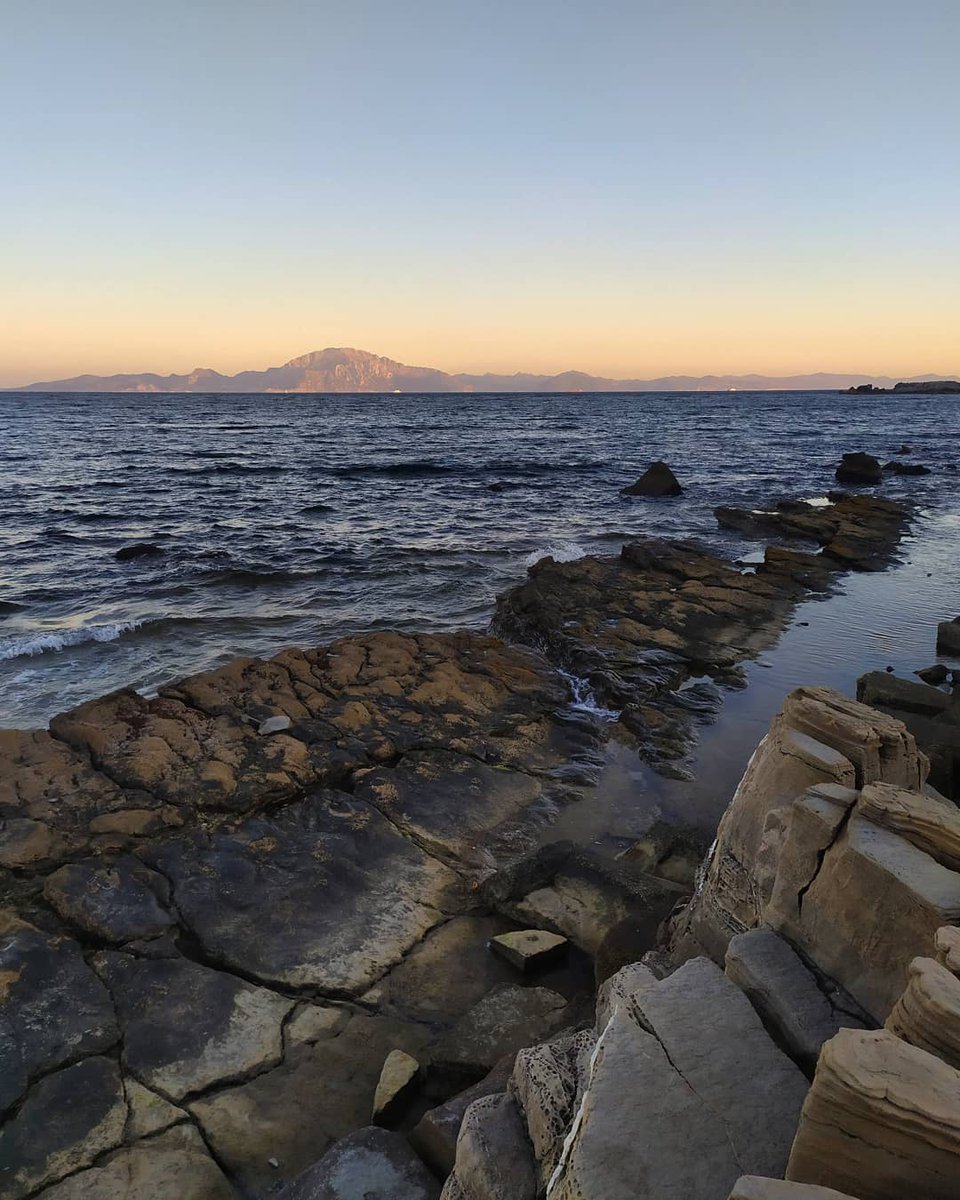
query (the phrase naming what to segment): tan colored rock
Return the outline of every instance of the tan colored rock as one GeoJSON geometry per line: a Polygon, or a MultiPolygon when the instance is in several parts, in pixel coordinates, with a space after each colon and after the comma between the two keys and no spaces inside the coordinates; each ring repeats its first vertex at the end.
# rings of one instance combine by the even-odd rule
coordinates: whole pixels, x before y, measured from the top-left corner
{"type": "Polygon", "coordinates": [[[960,929],[956,926],[944,926],[937,930],[935,936],[935,945],[937,960],[955,975],[960,975],[960,929]]]}
{"type": "Polygon", "coordinates": [[[346,1028],[351,1016],[350,1011],[341,1007],[305,1003],[294,1012],[287,1022],[284,1031],[285,1042],[289,1046],[312,1044],[335,1037],[346,1028]]]}
{"type": "Polygon", "coordinates": [[[797,797],[812,788],[830,785],[836,805],[848,807],[855,800],[851,790],[873,782],[884,782],[904,788],[919,788],[926,778],[927,764],[913,738],[899,721],[825,688],[800,688],[791,694],[754,755],[735,794],[722,819],[703,885],[683,917],[675,923],[674,944],[681,955],[703,950],[721,960],[730,937],[761,922],[765,907],[771,899],[787,837],[788,809],[797,797]]]}
{"type": "Polygon", "coordinates": [[[179,1126],[159,1136],[140,1141],[122,1149],[99,1165],[78,1173],[42,1193],[42,1200],[177,1200],[236,1200],[238,1195],[208,1153],[197,1130],[191,1126],[179,1126]]]}
{"type": "Polygon", "coordinates": [[[124,809],[120,811],[105,813],[91,820],[89,828],[91,834],[117,834],[134,837],[141,837],[155,833],[164,828],[166,822],[161,811],[156,809],[124,809]]]}
{"type": "Polygon", "coordinates": [[[863,787],[858,802],[858,810],[873,822],[897,833],[945,866],[960,871],[960,809],[950,801],[881,783],[874,783],[863,787]]]}
{"type": "Polygon", "coordinates": [[[829,1188],[756,1176],[744,1176],[738,1180],[729,1196],[728,1200],[857,1200],[846,1193],[841,1193],[829,1188]]]}
{"type": "Polygon", "coordinates": [[[556,960],[568,944],[568,940],[562,936],[548,931],[532,929],[528,930],[512,931],[492,937],[489,948],[523,972],[536,969],[556,960]]]}
{"type": "MultiPolygon", "coordinates": [[[[791,864],[804,856],[784,853],[775,891],[776,901],[766,911],[767,922],[784,933],[792,943],[811,957],[825,973],[838,981],[879,1023],[885,1020],[907,983],[909,965],[919,949],[930,947],[939,927],[960,920],[960,874],[949,870],[900,836],[877,826],[856,811],[822,855],[812,877],[807,870],[785,876],[791,864]]],[[[818,841],[807,852],[807,862],[816,860],[818,841]]],[[[793,826],[795,836],[800,837],[800,826],[793,826]]]]}
{"type": "Polygon", "coordinates": [[[960,1072],[923,1050],[913,1047],[886,1031],[843,1030],[824,1046],[803,1112],[786,1175],[789,1180],[836,1188],[865,1200],[900,1200],[915,1196],[930,1200],[956,1200],[960,1165],[960,1072]]]}
{"type": "Polygon", "coordinates": [[[944,966],[932,959],[920,957],[911,961],[907,986],[886,1021],[885,1028],[911,1044],[928,1051],[954,1067],[960,1068],[960,980],[944,966]]]}
{"type": "Polygon", "coordinates": [[[372,1124],[388,1125],[398,1118],[409,1104],[419,1085],[421,1070],[418,1060],[401,1050],[392,1049],[384,1062],[374,1097],[372,1115],[372,1124]]]}
{"type": "Polygon", "coordinates": [[[11,869],[20,869],[33,866],[56,855],[57,839],[46,824],[26,818],[14,818],[1,822],[0,827],[0,867],[11,869]]]}
{"type": "Polygon", "coordinates": [[[133,1078],[129,1077],[124,1080],[124,1089],[129,1110],[127,1129],[127,1137],[134,1139],[150,1136],[188,1119],[188,1114],[133,1078]]]}

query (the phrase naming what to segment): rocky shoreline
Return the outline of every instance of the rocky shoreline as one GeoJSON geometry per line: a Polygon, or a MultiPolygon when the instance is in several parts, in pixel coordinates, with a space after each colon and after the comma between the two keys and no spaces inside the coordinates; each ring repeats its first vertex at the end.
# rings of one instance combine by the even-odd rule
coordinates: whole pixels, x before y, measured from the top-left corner
{"type": "MultiPolygon", "coordinates": [[[[2,1200],[102,1200],[139,1195],[188,1200],[348,1197],[359,1179],[384,1179],[375,1200],[443,1194],[447,1198],[726,1196],[740,1174],[782,1175],[819,1045],[804,1034],[792,1059],[744,980],[758,967],[747,950],[732,967],[729,947],[762,923],[823,989],[826,971],[844,993],[830,1008],[868,1028],[882,1022],[908,983],[910,958],[930,953],[935,930],[960,919],[946,898],[889,940],[889,953],[864,986],[821,931],[769,916],[782,863],[818,860],[786,819],[812,786],[836,786],[833,846],[868,824],[930,856],[955,834],[941,802],[924,794],[925,761],[899,721],[827,693],[793,696],[766,746],[801,745],[802,787],[795,754],[758,753],[726,816],[699,889],[689,902],[697,856],[669,833],[616,861],[568,843],[535,848],[536,834],[597,780],[606,739],[624,740],[661,771],[683,771],[697,721],[711,716],[745,660],[772,641],[806,595],[831,588],[842,569],[877,569],[893,554],[910,514],[890,502],[838,493],[825,507],[787,501],[766,512],[717,516],[776,539],[755,570],[724,562],[691,543],[630,542],[618,557],[542,563],[499,601],[493,627],[503,636],[370,634],[188,677],[150,699],[126,690],[54,717],[48,730],[0,730],[0,1013],[5,1027],[0,1166],[2,1200]],[[725,1013],[724,1055],[706,1074],[727,1079],[725,1096],[693,1088],[673,1048],[702,1065],[707,1048],[686,1038],[705,1012],[725,1013]],[[606,1175],[632,1122],[655,1122],[658,1164],[632,1164],[632,1191],[606,1175]],[[690,1127],[704,1128],[701,1175],[670,1184],[666,1155],[690,1127]],[[736,1052],[738,1039],[754,1047],[772,1095],[758,1092],[736,1052]],[[704,1111],[741,1103],[743,1133],[704,1120],[704,1111]],[[764,1151],[746,1154],[746,1129],[765,1117],[764,1151]],[[624,1089],[644,1094],[647,1110],[620,1109],[624,1089]],[[670,941],[654,953],[659,925],[672,915],[670,941]],[[540,930],[525,958],[515,935],[540,930]],[[896,803],[867,784],[900,788],[896,803]],[[649,1084],[627,1083],[643,1066],[649,1084]]],[[[832,933],[871,942],[859,911],[832,933]]],[[[813,879],[798,884],[805,914],[815,914],[813,879]]],[[[793,999],[769,1001],[783,1024],[793,999]]],[[[904,907],[878,910],[896,925],[904,907]]],[[[948,1120],[944,1154],[957,1153],[948,1120]]]]}

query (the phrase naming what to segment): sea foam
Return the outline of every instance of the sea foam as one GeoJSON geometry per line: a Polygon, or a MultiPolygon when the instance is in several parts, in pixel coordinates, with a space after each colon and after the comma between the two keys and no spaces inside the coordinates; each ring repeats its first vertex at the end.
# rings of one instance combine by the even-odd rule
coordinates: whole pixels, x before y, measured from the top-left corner
{"type": "Polygon", "coordinates": [[[0,642],[0,661],[6,661],[22,657],[30,657],[57,651],[89,642],[111,642],[140,627],[141,621],[122,621],[110,623],[85,625],[58,631],[38,632],[4,638],[0,642]]]}

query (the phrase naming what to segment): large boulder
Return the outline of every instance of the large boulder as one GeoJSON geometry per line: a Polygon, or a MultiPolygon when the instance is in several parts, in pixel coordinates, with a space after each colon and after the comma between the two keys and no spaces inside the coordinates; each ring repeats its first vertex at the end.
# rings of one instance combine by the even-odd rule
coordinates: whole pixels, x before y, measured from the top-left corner
{"type": "Polygon", "coordinates": [[[673,497],[681,494],[682,487],[671,469],[665,462],[657,460],[653,462],[641,476],[633,484],[623,488],[621,494],[628,496],[659,497],[673,497]]]}
{"type": "Polygon", "coordinates": [[[925,1051],[907,1044],[889,1032],[844,1030],[824,1046],[803,1112],[786,1174],[790,1180],[835,1188],[866,1200],[899,1200],[915,1196],[930,1200],[956,1200],[960,1149],[960,1072],[925,1051]]]}
{"type": "Polygon", "coordinates": [[[838,1192],[830,1188],[756,1176],[744,1176],[738,1180],[729,1196],[728,1200],[857,1200],[847,1194],[838,1192]]]}
{"type": "Polygon", "coordinates": [[[836,470],[836,477],[837,481],[844,484],[863,485],[871,485],[880,483],[882,479],[882,468],[880,462],[875,456],[862,452],[853,452],[843,454],[841,461],[836,470]]]}

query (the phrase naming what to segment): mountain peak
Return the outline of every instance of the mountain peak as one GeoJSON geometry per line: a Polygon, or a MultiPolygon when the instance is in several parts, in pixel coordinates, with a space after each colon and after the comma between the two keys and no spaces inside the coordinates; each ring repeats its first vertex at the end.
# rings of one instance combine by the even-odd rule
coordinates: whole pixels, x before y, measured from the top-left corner
{"type": "MultiPolygon", "coordinates": [[[[819,374],[784,376],[738,375],[720,376],[674,376],[656,379],[612,379],[570,370],[557,374],[452,374],[434,368],[410,366],[365,350],[347,347],[329,347],[298,356],[279,366],[224,375],[210,368],[196,368],[187,375],[121,374],[103,377],[90,375],[28,385],[18,391],[57,392],[98,392],[369,393],[578,392],[666,392],[739,390],[839,390],[866,384],[892,389],[896,379],[858,374],[819,374]]],[[[927,380],[944,380],[944,376],[927,376],[927,380]]]]}

